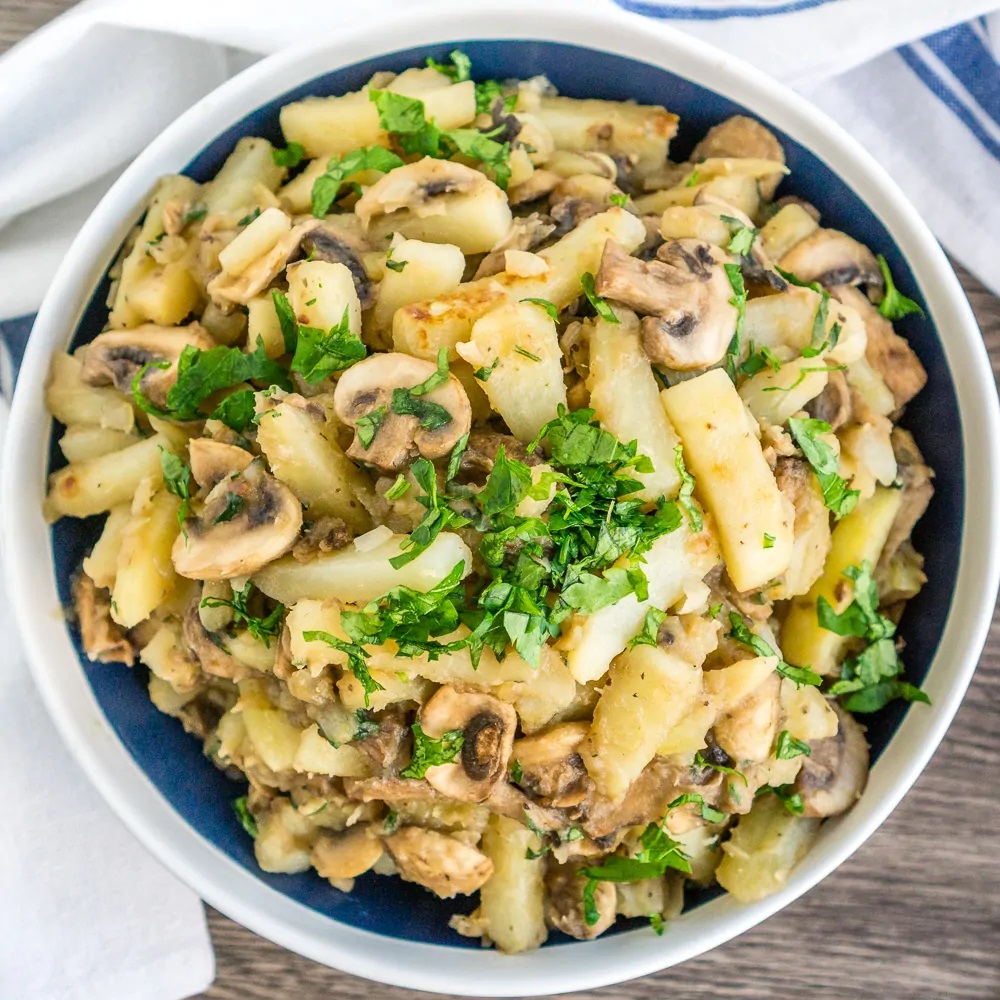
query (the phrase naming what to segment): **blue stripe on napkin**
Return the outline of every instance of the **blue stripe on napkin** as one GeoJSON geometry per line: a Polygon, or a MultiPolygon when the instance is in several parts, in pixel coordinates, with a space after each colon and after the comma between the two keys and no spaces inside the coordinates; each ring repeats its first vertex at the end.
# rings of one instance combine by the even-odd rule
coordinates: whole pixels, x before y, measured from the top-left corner
{"type": "Polygon", "coordinates": [[[7,347],[12,369],[12,381],[16,381],[33,324],[36,317],[35,314],[0,321],[0,341],[7,347]]]}
{"type": "MultiPolygon", "coordinates": [[[[954,47],[943,46],[947,59],[941,58],[926,42],[938,36],[930,36],[925,42],[901,47],[898,51],[899,55],[915,74],[927,87],[966,127],[994,158],[1000,159],[1000,142],[983,121],[996,123],[997,119],[963,86],[959,88],[943,77],[928,61],[922,53],[922,48],[936,56],[958,82],[969,75],[968,62],[954,47]]],[[[995,87],[997,68],[994,62],[989,71],[990,79],[983,83],[995,87]]]]}
{"type": "Polygon", "coordinates": [[[793,13],[841,1],[839,0],[785,0],[769,4],[761,2],[752,5],[732,6],[720,6],[714,3],[710,6],[698,6],[691,4],[658,3],[653,0],[614,0],[620,7],[631,12],[662,19],[695,20],[717,20],[734,17],[757,17],[793,13]]]}
{"type": "Polygon", "coordinates": [[[976,32],[973,24],[963,24],[942,31],[923,39],[924,43],[949,69],[979,107],[995,121],[1000,123],[1000,89],[997,85],[998,65],[984,38],[976,32]]]}

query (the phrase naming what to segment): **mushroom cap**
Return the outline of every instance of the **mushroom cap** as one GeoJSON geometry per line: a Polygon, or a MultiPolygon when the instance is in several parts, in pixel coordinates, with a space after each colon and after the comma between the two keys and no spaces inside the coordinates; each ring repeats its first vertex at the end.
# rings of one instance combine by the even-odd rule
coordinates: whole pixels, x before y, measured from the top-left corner
{"type": "Polygon", "coordinates": [[[396,413],[392,407],[393,392],[398,388],[413,388],[430,378],[438,370],[433,363],[397,352],[375,354],[347,369],[338,381],[334,394],[334,406],[337,417],[346,425],[355,429],[355,438],[346,452],[350,457],[390,472],[404,468],[417,453],[430,460],[444,457],[471,427],[471,407],[465,390],[456,376],[450,374],[445,382],[419,398],[443,407],[452,418],[443,426],[432,429],[421,427],[417,415],[396,413]],[[356,430],[359,419],[383,407],[383,420],[368,445],[364,445],[356,430]]]}
{"type": "Polygon", "coordinates": [[[559,723],[545,731],[522,738],[516,742],[513,756],[521,766],[521,775],[518,784],[544,804],[562,808],[577,805],[585,799],[592,784],[578,749],[590,729],[590,724],[582,722],[559,723]]]}
{"type": "Polygon", "coordinates": [[[864,285],[879,298],[885,284],[876,258],[868,248],[843,232],[831,229],[820,229],[794,246],[779,262],[782,269],[791,273],[804,282],[817,282],[826,288],[841,285],[864,285]]]}
{"type": "Polygon", "coordinates": [[[517,718],[515,710],[509,705],[490,695],[472,691],[460,692],[450,686],[442,686],[422,707],[419,714],[420,725],[428,736],[440,739],[447,731],[462,730],[464,740],[458,761],[432,766],[426,770],[425,778],[430,785],[450,798],[462,801],[481,802],[487,799],[496,785],[503,779],[512,750],[517,718]]]}
{"type": "Polygon", "coordinates": [[[386,847],[396,863],[402,878],[423,886],[442,898],[451,898],[458,894],[470,894],[480,888],[493,873],[493,862],[482,852],[452,836],[414,826],[405,826],[384,840],[386,847]]]}
{"type": "Polygon", "coordinates": [[[861,725],[835,702],[831,701],[840,723],[836,736],[812,742],[810,755],[803,758],[802,766],[793,789],[802,796],[804,817],[828,817],[843,813],[859,798],[867,782],[869,763],[869,748],[861,725]]]}
{"type": "Polygon", "coordinates": [[[251,453],[237,446],[207,438],[194,438],[189,443],[189,459],[192,476],[201,487],[211,490],[223,479],[247,468],[255,458],[251,453]]]}
{"type": "Polygon", "coordinates": [[[343,264],[351,273],[362,310],[372,307],[375,301],[374,286],[363,264],[362,255],[369,247],[355,234],[344,228],[338,227],[325,221],[307,230],[303,235],[299,245],[302,253],[307,259],[343,264]]]}
{"type": "Polygon", "coordinates": [[[599,915],[597,921],[592,924],[587,922],[583,898],[583,892],[588,880],[578,872],[578,864],[570,864],[551,867],[546,877],[546,902],[545,907],[547,920],[555,928],[579,940],[590,940],[605,932],[615,921],[617,898],[615,886],[609,882],[597,882],[593,901],[599,915]]]}
{"type": "MultiPolygon", "coordinates": [[[[693,165],[708,158],[752,158],[785,163],[784,149],[774,134],[760,122],[746,116],[736,115],[712,127],[695,147],[690,158],[693,165]]],[[[759,178],[758,186],[763,199],[771,199],[783,175],[776,173],[759,178]]]]}
{"type": "Polygon", "coordinates": [[[738,313],[731,301],[734,291],[723,265],[731,260],[722,249],[703,241],[687,238],[665,242],[657,251],[657,259],[646,262],[631,257],[612,241],[606,242],[596,282],[597,294],[620,302],[645,315],[641,326],[643,346],[650,361],[677,370],[693,370],[711,366],[721,360],[735,330],[738,313]]]}
{"type": "Polygon", "coordinates": [[[354,212],[367,229],[374,216],[390,214],[406,207],[418,217],[443,214],[446,210],[439,196],[452,194],[469,193],[485,186],[495,187],[484,174],[472,168],[453,161],[427,157],[391,170],[365,191],[355,206],[354,212]]]}
{"type": "Polygon", "coordinates": [[[206,350],[216,345],[214,340],[198,322],[182,327],[166,327],[153,324],[146,324],[129,329],[108,331],[99,335],[86,346],[81,373],[82,381],[95,386],[113,385],[123,393],[131,393],[133,379],[146,363],[170,362],[170,368],[150,368],[140,381],[140,390],[157,406],[165,406],[167,392],[176,380],[176,363],[185,346],[206,350]]]}
{"type": "Polygon", "coordinates": [[[251,574],[286,553],[294,544],[302,525],[302,509],[298,500],[289,488],[265,471],[260,462],[253,462],[243,471],[219,482],[209,494],[201,518],[187,518],[184,531],[175,541],[172,552],[173,567],[181,576],[203,580],[218,580],[251,574]],[[242,508],[227,521],[217,520],[227,507],[227,494],[234,494],[243,500],[242,508]]]}

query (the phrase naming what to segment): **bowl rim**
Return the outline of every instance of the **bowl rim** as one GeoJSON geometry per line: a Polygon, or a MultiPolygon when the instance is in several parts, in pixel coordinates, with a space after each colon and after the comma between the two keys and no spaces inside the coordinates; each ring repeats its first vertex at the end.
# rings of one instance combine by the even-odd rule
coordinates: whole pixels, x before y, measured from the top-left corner
{"type": "Polygon", "coordinates": [[[539,9],[531,0],[492,1],[469,10],[438,2],[375,24],[346,26],[335,40],[322,39],[268,56],[222,85],[167,127],[118,179],[88,219],[65,256],[42,305],[24,359],[10,417],[1,479],[19,487],[6,489],[2,515],[3,547],[13,580],[10,597],[35,682],[63,740],[113,810],[155,856],[212,905],[265,938],[327,965],[372,980],[425,991],[462,994],[472,983],[478,996],[540,995],[591,989],[649,974],[702,954],[755,925],[811,888],[853,853],[881,824],[920,774],[951,722],[976,666],[991,620],[1000,573],[1000,525],[974,512],[996,510],[1000,496],[1000,414],[990,364],[970,306],[943,252],[917,212],[880,165],[847,132],[799,96],[747,63],[675,29],[606,5],[586,10],[539,9]],[[50,425],[40,390],[51,350],[66,346],[110,257],[126,234],[157,175],[182,169],[209,142],[260,105],[310,79],[363,60],[421,46],[469,40],[549,40],[607,52],[660,67],[740,103],[787,133],[836,172],[884,224],[907,260],[937,326],[959,404],[965,453],[977,459],[965,463],[965,503],[959,566],[953,601],[924,685],[934,704],[918,713],[908,712],[871,774],[868,792],[850,813],[824,825],[821,836],[779,894],[745,906],[724,895],[678,919],[664,939],[639,931],[512,956],[395,939],[388,958],[384,936],[332,920],[266,886],[188,826],[135,763],[104,718],[63,626],[51,557],[38,560],[38,551],[51,552],[47,527],[41,515],[50,425]]]}

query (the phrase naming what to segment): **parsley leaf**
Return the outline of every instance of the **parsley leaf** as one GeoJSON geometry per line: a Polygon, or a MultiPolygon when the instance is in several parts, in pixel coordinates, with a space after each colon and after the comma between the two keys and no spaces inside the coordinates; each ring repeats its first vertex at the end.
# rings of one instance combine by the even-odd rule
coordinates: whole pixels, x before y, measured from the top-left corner
{"type": "Polygon", "coordinates": [[[797,816],[801,816],[804,810],[804,802],[801,794],[793,791],[794,785],[773,786],[765,785],[756,792],[757,796],[769,793],[775,794],[790,814],[797,816]]]}
{"type": "Polygon", "coordinates": [[[233,590],[233,596],[231,600],[219,598],[207,597],[202,600],[200,606],[208,608],[227,607],[233,610],[234,624],[243,623],[251,637],[269,647],[271,639],[279,635],[281,628],[281,619],[285,609],[279,602],[268,616],[263,618],[254,616],[249,612],[248,604],[254,588],[252,582],[248,580],[241,590],[233,590]]]}
{"type": "Polygon", "coordinates": [[[751,341],[749,356],[738,368],[738,373],[750,377],[768,368],[776,372],[782,367],[781,362],[767,346],[755,350],[751,341]]]}
{"type": "Polygon", "coordinates": [[[659,629],[666,617],[665,612],[651,607],[645,615],[639,632],[629,640],[628,647],[633,648],[638,645],[647,645],[656,646],[659,629]]]}
{"type": "Polygon", "coordinates": [[[476,106],[477,114],[491,112],[497,100],[503,100],[503,111],[510,112],[516,107],[518,100],[518,93],[505,94],[502,84],[493,78],[475,84],[476,106]]]}
{"type": "Polygon", "coordinates": [[[887,262],[884,256],[880,254],[877,258],[886,286],[885,294],[878,308],[881,315],[893,322],[907,315],[917,314],[924,318],[925,314],[923,309],[918,303],[899,292],[895,285],[887,262]]]}
{"type": "Polygon", "coordinates": [[[725,821],[725,814],[706,803],[702,795],[694,792],[683,794],[669,803],[667,807],[668,811],[687,804],[692,804],[700,806],[700,814],[705,821],[713,823],[720,823],[725,821]]]}
{"type": "Polygon", "coordinates": [[[550,317],[554,321],[558,321],[559,315],[559,311],[557,306],[547,299],[534,297],[527,297],[520,300],[522,302],[528,302],[538,306],[544,310],[550,317]]]}
{"type": "Polygon", "coordinates": [[[447,382],[449,378],[448,348],[441,347],[438,352],[435,373],[428,377],[424,382],[410,388],[409,392],[415,396],[425,395],[447,382]]]}
{"type": "Polygon", "coordinates": [[[165,486],[168,492],[180,498],[181,502],[177,515],[178,522],[183,530],[185,521],[189,515],[191,494],[190,489],[190,481],[191,467],[175,454],[159,446],[161,468],[165,486]]]}
{"type": "Polygon", "coordinates": [[[695,480],[692,474],[687,471],[684,460],[682,447],[679,443],[674,449],[675,455],[675,467],[681,480],[681,485],[678,497],[678,503],[683,507],[687,514],[690,527],[693,532],[700,532],[703,528],[703,520],[701,512],[693,498],[693,493],[695,486],[695,480]]]}
{"type": "Polygon", "coordinates": [[[822,295],[826,294],[822,286],[819,282],[807,282],[802,280],[792,273],[775,266],[775,271],[788,283],[795,286],[808,288],[822,295]]]}
{"type": "MultiPolygon", "coordinates": [[[[386,500],[394,501],[401,498],[410,490],[411,486],[403,474],[399,474],[396,480],[390,488],[384,494],[386,500]]],[[[364,446],[368,447],[370,441],[364,446]]]]}
{"type": "Polygon", "coordinates": [[[466,432],[457,441],[450,454],[446,470],[445,482],[450,483],[456,478],[461,468],[462,458],[469,442],[470,433],[466,432]]]}
{"type": "Polygon", "coordinates": [[[429,767],[454,762],[460,755],[464,742],[464,735],[461,728],[445,732],[439,739],[426,735],[418,722],[411,726],[414,738],[414,744],[411,763],[399,773],[401,778],[423,779],[429,767]]]}
{"type": "Polygon", "coordinates": [[[369,448],[382,425],[387,414],[387,409],[383,404],[365,414],[356,421],[355,428],[359,440],[365,449],[369,448]]]}
{"type": "Polygon", "coordinates": [[[255,839],[258,835],[258,826],[255,818],[249,809],[247,796],[242,796],[233,801],[233,809],[241,825],[247,834],[255,839]]]}
{"type": "Polygon", "coordinates": [[[403,551],[389,560],[391,565],[397,569],[409,563],[427,549],[436,537],[447,527],[455,528],[467,525],[469,520],[452,509],[447,503],[447,498],[440,495],[438,491],[436,474],[433,464],[421,456],[412,465],[410,470],[425,493],[416,499],[428,510],[422,520],[403,543],[403,551]]]}
{"type": "Polygon", "coordinates": [[[632,457],[635,454],[592,420],[595,412],[591,409],[581,409],[570,411],[560,406],[557,417],[545,424],[528,448],[529,453],[534,451],[541,440],[547,439],[550,445],[552,461],[561,467],[572,468],[583,466],[612,464],[632,457]]]}
{"type": "MultiPolygon", "coordinates": [[[[730,767],[709,759],[705,757],[703,751],[699,750],[694,757],[694,765],[700,767],[704,767],[737,777],[748,787],[748,781],[745,775],[734,767],[730,767]]],[[[730,782],[730,788],[734,790],[734,785],[730,782]]],[[[737,804],[739,801],[738,796],[736,798],[737,804]]]]}
{"type": "Polygon", "coordinates": [[[792,759],[803,755],[808,756],[812,753],[809,744],[792,736],[788,730],[782,730],[778,735],[775,754],[776,759],[792,759]]]}
{"type": "Polygon", "coordinates": [[[488,381],[490,377],[501,361],[500,357],[498,355],[489,366],[479,368],[474,370],[473,374],[476,379],[484,382],[488,381]]]}
{"type": "Polygon", "coordinates": [[[741,339],[745,318],[747,295],[740,265],[733,263],[727,263],[723,265],[734,293],[733,297],[729,301],[737,310],[737,317],[734,332],[726,351],[725,369],[734,383],[736,382],[736,361],[742,352],[741,339]]]}
{"type": "Polygon", "coordinates": [[[293,309],[285,294],[277,290],[272,290],[272,300],[282,334],[286,353],[292,353],[296,351],[298,332],[298,323],[293,309]]]}
{"type": "Polygon", "coordinates": [[[349,309],[345,307],[340,323],[325,333],[322,329],[306,326],[298,326],[295,350],[289,370],[302,375],[305,380],[311,384],[318,382],[336,372],[345,370],[366,357],[367,349],[361,339],[350,331],[349,309]]]}
{"type": "Polygon", "coordinates": [[[728,252],[737,256],[748,256],[753,244],[760,231],[755,228],[747,226],[737,218],[721,214],[720,219],[730,227],[732,236],[727,248],[728,252]]]}
{"type": "Polygon", "coordinates": [[[729,615],[731,630],[727,635],[753,651],[757,656],[764,657],[777,656],[778,661],[777,672],[801,685],[819,686],[823,679],[809,668],[790,665],[762,638],[751,631],[738,613],[730,611],[729,615]]]}
{"type": "Polygon", "coordinates": [[[860,494],[858,490],[849,489],[846,482],[838,473],[838,458],[832,447],[819,436],[833,432],[831,426],[824,421],[811,418],[793,418],[788,419],[788,427],[793,437],[814,470],[820,485],[825,506],[832,511],[838,520],[855,509],[860,494]]]}
{"type": "Polygon", "coordinates": [[[657,936],[662,936],[664,932],[665,928],[664,918],[662,914],[654,912],[649,914],[650,925],[657,936]]]}
{"type": "Polygon", "coordinates": [[[257,348],[253,353],[247,353],[237,348],[219,346],[206,350],[201,350],[190,345],[185,346],[177,362],[177,379],[166,395],[167,410],[159,411],[151,406],[141,393],[140,382],[146,366],[135,376],[132,388],[136,400],[146,404],[143,408],[167,419],[182,421],[203,419],[207,416],[199,408],[199,404],[215,392],[246,381],[266,382],[288,390],[292,388],[285,369],[266,355],[262,339],[258,337],[257,348]]]}
{"type": "Polygon", "coordinates": [[[471,79],[471,61],[467,55],[457,48],[448,54],[452,65],[437,62],[431,57],[427,57],[425,66],[436,70],[449,78],[456,83],[471,79]]]}
{"type": "Polygon", "coordinates": [[[625,208],[629,200],[629,196],[624,193],[614,193],[609,196],[609,203],[616,207],[625,208]]]}
{"type": "Polygon", "coordinates": [[[397,387],[393,391],[390,404],[393,411],[399,415],[412,415],[417,417],[420,427],[429,430],[434,430],[445,426],[452,421],[452,417],[448,410],[439,404],[425,400],[416,395],[410,389],[397,387]]]}
{"type": "Polygon", "coordinates": [[[308,642],[315,641],[321,641],[332,648],[341,651],[347,656],[349,669],[361,685],[364,693],[365,707],[370,706],[370,695],[377,691],[384,690],[383,686],[371,676],[366,661],[369,655],[359,644],[341,639],[323,630],[309,630],[302,633],[304,640],[308,642]]]}
{"type": "Polygon", "coordinates": [[[515,345],[513,352],[534,362],[540,362],[542,359],[538,356],[528,351],[519,345],[515,345]]]}
{"type": "Polygon", "coordinates": [[[205,217],[208,213],[207,204],[199,202],[191,205],[189,207],[182,217],[180,225],[182,229],[191,223],[199,220],[205,217]]]}
{"type": "Polygon", "coordinates": [[[764,533],[763,538],[763,543],[762,547],[765,549],[770,549],[774,547],[775,540],[775,536],[771,535],[767,533],[764,533]]]}
{"type": "Polygon", "coordinates": [[[928,696],[917,687],[899,679],[903,669],[892,638],[896,632],[894,623],[878,611],[878,589],[869,563],[865,562],[860,566],[849,566],[843,574],[854,582],[854,600],[841,612],[837,614],[822,595],[817,599],[817,616],[820,627],[840,635],[866,639],[869,643],[859,654],[846,658],[841,667],[841,678],[830,686],[829,693],[841,697],[844,708],[853,713],[867,714],[878,710],[897,698],[930,704],[928,696]]]}
{"type": "Polygon", "coordinates": [[[639,837],[640,849],[632,859],[615,854],[605,858],[600,866],[590,866],[580,869],[580,873],[592,881],[631,882],[660,877],[669,869],[675,869],[687,874],[691,874],[691,866],[679,843],[670,838],[661,824],[651,822],[639,837]]]}
{"type": "Polygon", "coordinates": [[[286,148],[282,149],[278,148],[272,149],[271,155],[275,166],[292,168],[297,167],[305,156],[305,149],[300,143],[292,141],[288,143],[286,148]]]}
{"type": "Polygon", "coordinates": [[[219,420],[238,434],[242,434],[253,422],[256,410],[255,394],[253,390],[247,389],[237,391],[225,397],[212,412],[211,417],[219,420]]]}
{"type": "Polygon", "coordinates": [[[620,321],[607,301],[596,293],[594,273],[586,272],[580,276],[580,283],[584,294],[599,317],[609,324],[619,324],[620,321]]]}
{"type": "Polygon", "coordinates": [[[532,483],[530,470],[526,464],[517,460],[507,460],[505,447],[501,444],[495,456],[494,464],[482,491],[478,494],[477,501],[483,513],[490,517],[514,508],[526,494],[532,483]]]}
{"type": "Polygon", "coordinates": [[[242,495],[231,492],[226,492],[226,505],[223,511],[214,519],[213,524],[228,522],[241,513],[245,506],[245,501],[242,495]]]}
{"type": "Polygon", "coordinates": [[[407,260],[396,260],[391,257],[391,255],[387,255],[385,262],[386,267],[395,272],[402,273],[409,261],[407,260]]]}
{"type": "Polygon", "coordinates": [[[329,212],[330,208],[339,196],[340,190],[348,177],[365,170],[375,170],[386,173],[402,165],[404,161],[397,155],[384,147],[374,146],[361,148],[340,156],[334,156],[328,162],[326,171],[315,180],[311,192],[311,203],[312,213],[315,217],[322,218],[329,212]]]}

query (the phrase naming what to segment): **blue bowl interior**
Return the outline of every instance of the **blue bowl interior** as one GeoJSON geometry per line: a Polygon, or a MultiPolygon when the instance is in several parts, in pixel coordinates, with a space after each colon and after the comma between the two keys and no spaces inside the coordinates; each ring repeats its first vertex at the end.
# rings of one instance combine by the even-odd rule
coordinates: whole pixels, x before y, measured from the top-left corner
{"type": "MultiPolygon", "coordinates": [[[[447,928],[450,914],[472,909],[471,900],[441,901],[415,885],[370,875],[360,878],[353,893],[343,895],[314,873],[291,876],[268,875],[257,868],[250,840],[236,821],[230,804],[243,790],[225,777],[201,754],[200,743],[184,734],[177,721],[159,713],[149,701],[143,667],[128,672],[118,666],[89,663],[74,635],[81,665],[104,712],[120,739],[163,796],[200,834],[272,888],[333,919],[391,937],[461,947],[478,947],[447,928]]],[[[400,71],[431,56],[443,60],[457,44],[470,55],[477,79],[547,75],[563,95],[663,104],[681,117],[680,132],[672,148],[672,158],[681,160],[711,125],[748,109],[660,68],[615,55],[548,41],[472,41],[457,39],[450,44],[398,52],[323,75],[263,105],[209,144],[189,165],[185,172],[200,182],[210,180],[240,137],[259,134],[283,146],[278,117],[281,105],[311,94],[338,94],[361,87],[377,69],[400,71]]],[[[928,386],[909,409],[903,422],[912,432],[937,476],[937,490],[929,513],[918,526],[913,541],[926,556],[927,585],[907,609],[902,624],[909,678],[919,684],[928,669],[945,623],[956,578],[964,494],[960,418],[952,379],[932,320],[909,316],[899,325],[929,372],[928,386]]],[[[811,201],[822,211],[825,225],[844,230],[886,256],[902,291],[917,298],[914,278],[888,231],[866,205],[817,157],[777,129],[792,173],[781,189],[811,201]]],[[[52,528],[52,545],[62,601],[70,604],[69,581],[99,533],[102,517],[80,521],[66,518],[52,528]]],[[[908,706],[898,701],[867,721],[874,758],[878,757],[900,724],[908,706]]],[[[74,346],[91,340],[106,322],[107,277],[95,291],[74,338],[74,346]]],[[[64,464],[55,443],[59,427],[52,436],[50,468],[64,464]]],[[[690,893],[688,905],[698,905],[716,892],[690,893]]],[[[549,943],[568,940],[557,934],[549,943]]]]}

